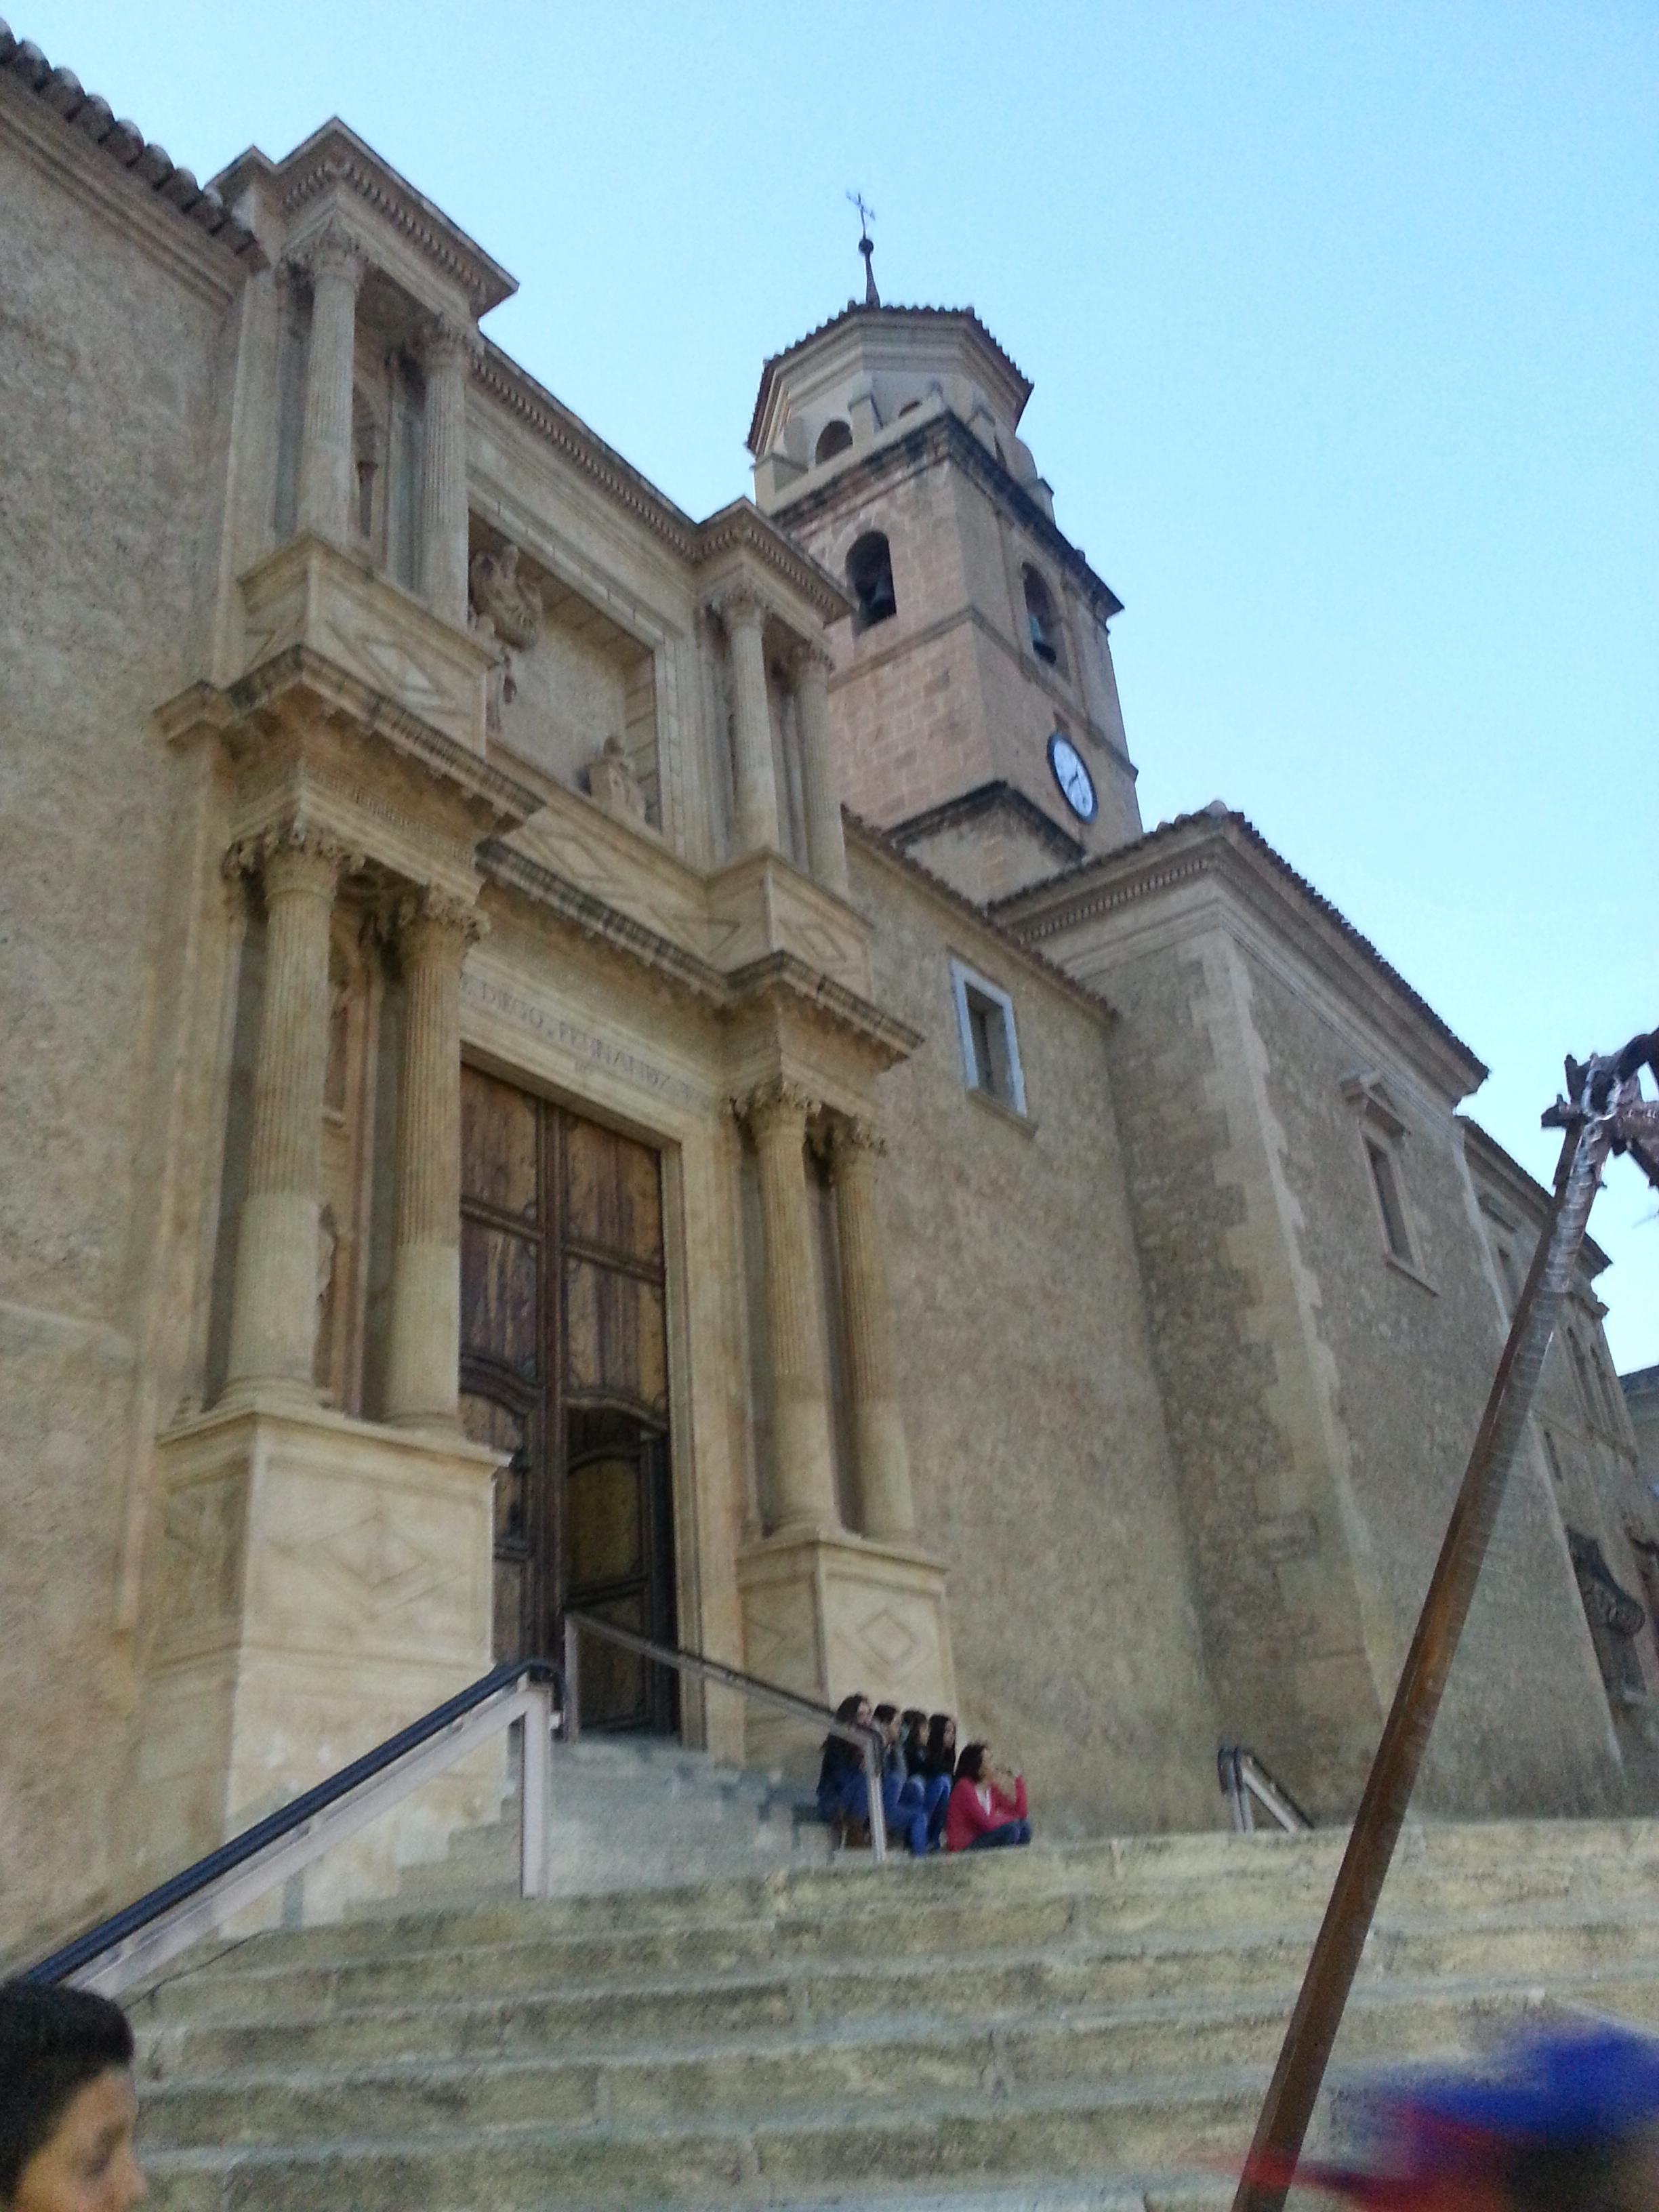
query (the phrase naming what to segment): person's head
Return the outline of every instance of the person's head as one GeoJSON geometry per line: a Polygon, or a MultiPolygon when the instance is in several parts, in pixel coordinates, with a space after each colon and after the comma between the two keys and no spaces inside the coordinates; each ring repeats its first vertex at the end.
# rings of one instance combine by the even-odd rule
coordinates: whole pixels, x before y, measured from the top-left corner
{"type": "Polygon", "coordinates": [[[854,1692],[843,1698],[836,1708],[836,1718],[841,1722],[868,1726],[872,1718],[870,1703],[864,1692],[854,1692]]]}
{"type": "Polygon", "coordinates": [[[934,1713],[928,1723],[928,1751],[930,1758],[944,1766],[953,1759],[956,1747],[956,1724],[952,1717],[944,1713],[934,1713]]]}
{"type": "Polygon", "coordinates": [[[126,2212],[147,2193],[132,2148],[137,2108],[131,2078],[133,2038],[125,2016],[112,2001],[88,1992],[12,1982],[0,1986],[0,2203],[5,2212],[126,2212]]]}
{"type": "Polygon", "coordinates": [[[897,1708],[890,1703],[884,1702],[875,1706],[872,1717],[887,1743],[891,1744],[896,1741],[898,1731],[899,1719],[897,1708]]]}
{"type": "Polygon", "coordinates": [[[904,1709],[900,1715],[900,1742],[908,1759],[919,1758],[925,1748],[927,1734],[927,1716],[918,1709],[904,1709]]]}
{"type": "Polygon", "coordinates": [[[957,1759],[956,1767],[956,1780],[967,1780],[976,1785],[983,1783],[989,1771],[988,1747],[980,1741],[964,1746],[957,1759]]]}

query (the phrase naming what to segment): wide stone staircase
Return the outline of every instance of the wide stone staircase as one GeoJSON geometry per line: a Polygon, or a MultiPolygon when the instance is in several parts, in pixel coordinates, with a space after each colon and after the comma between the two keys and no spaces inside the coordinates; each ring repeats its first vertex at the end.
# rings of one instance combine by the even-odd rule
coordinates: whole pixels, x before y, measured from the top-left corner
{"type": "MultiPolygon", "coordinates": [[[[1225,2205],[1343,1841],[1330,1832],[1305,1836],[1207,1834],[1079,1844],[874,1867],[862,1861],[538,1902],[430,1896],[395,1914],[254,1936],[183,1959],[132,2006],[141,2039],[144,2154],[157,2206],[175,2212],[517,2212],[550,2207],[890,2206],[914,2212],[1225,2205]]],[[[1427,1825],[1404,1837],[1339,2045],[1321,2126],[1377,2069],[1486,2050],[1526,2017],[1585,2008],[1659,2021],[1659,1823],[1427,1825]]]]}

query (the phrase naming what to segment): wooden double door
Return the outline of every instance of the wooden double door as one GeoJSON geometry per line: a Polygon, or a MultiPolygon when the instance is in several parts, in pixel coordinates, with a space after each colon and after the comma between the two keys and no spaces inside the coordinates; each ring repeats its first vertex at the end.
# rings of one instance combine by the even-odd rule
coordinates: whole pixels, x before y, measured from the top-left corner
{"type": "MultiPolygon", "coordinates": [[[[659,1157],[654,1151],[477,1069],[462,1069],[461,1407],[468,1435],[512,1455],[495,1482],[493,1633],[496,1661],[558,1653],[562,1612],[570,1606],[665,1643],[675,1641],[675,1574],[670,1462],[663,1208],[659,1157]]],[[[582,1724],[672,1733],[678,1728],[677,1676],[588,1636],[581,1645],[582,1724]]]]}

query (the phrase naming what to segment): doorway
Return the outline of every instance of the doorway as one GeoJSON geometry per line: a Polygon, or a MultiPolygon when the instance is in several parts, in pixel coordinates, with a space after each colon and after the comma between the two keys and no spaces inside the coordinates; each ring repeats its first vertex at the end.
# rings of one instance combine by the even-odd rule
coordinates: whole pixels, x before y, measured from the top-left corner
{"type": "MultiPolygon", "coordinates": [[[[495,1480],[493,1614],[495,1662],[556,1654],[562,1613],[569,1606],[663,1643],[676,1640],[661,1164],[657,1152],[477,1069],[462,1068],[461,1414],[468,1436],[512,1455],[495,1480]]],[[[678,1676],[591,1637],[582,1641],[582,1725],[672,1735],[678,1729],[678,1676]]]]}

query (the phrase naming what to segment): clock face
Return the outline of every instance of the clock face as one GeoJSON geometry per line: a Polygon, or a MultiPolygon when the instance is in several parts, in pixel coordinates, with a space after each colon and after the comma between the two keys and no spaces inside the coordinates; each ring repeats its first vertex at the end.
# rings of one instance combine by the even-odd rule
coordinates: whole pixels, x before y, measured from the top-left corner
{"type": "Polygon", "coordinates": [[[1088,769],[1072,741],[1059,731],[1049,737],[1048,752],[1050,767],[1063,797],[1072,811],[1085,823],[1092,821],[1097,811],[1097,795],[1088,769]]]}

